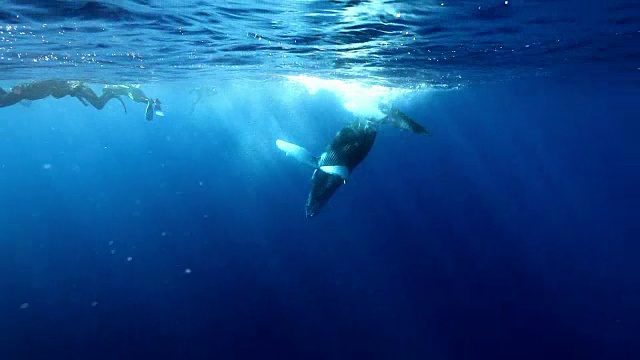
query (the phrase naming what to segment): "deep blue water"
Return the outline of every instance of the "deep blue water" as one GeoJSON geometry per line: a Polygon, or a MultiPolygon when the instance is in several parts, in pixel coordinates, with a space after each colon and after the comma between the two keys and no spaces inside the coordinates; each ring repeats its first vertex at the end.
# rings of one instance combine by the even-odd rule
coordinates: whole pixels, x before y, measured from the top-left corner
{"type": "MultiPolygon", "coordinates": [[[[126,100],[128,114],[115,101],[99,112],[71,98],[39,100],[0,109],[0,359],[640,359],[640,270],[638,114],[640,9],[634,2],[460,1],[453,4],[369,1],[296,2],[289,9],[272,2],[165,3],[157,1],[11,1],[1,8],[0,86],[7,89],[19,82],[53,77],[88,79],[97,92],[102,82],[139,82],[146,93],[162,100],[166,117],[144,121],[144,106],[126,100]],[[383,97],[427,127],[432,135],[423,137],[383,127],[369,156],[317,217],[305,220],[304,207],[312,171],[280,153],[273,143],[278,138],[291,140],[319,153],[338,130],[357,115],[343,103],[364,90],[310,92],[302,85],[279,75],[303,75],[389,85],[392,97],[383,97]],[[247,33],[258,33],[278,46],[256,45],[247,33]],[[416,35],[416,44],[398,46],[397,34],[416,35]],[[34,53],[56,55],[56,59],[33,62],[34,53]],[[5,28],[13,25],[31,28],[23,36],[5,28]]],[[[357,110],[374,111],[378,103],[364,102],[357,110]]]]}

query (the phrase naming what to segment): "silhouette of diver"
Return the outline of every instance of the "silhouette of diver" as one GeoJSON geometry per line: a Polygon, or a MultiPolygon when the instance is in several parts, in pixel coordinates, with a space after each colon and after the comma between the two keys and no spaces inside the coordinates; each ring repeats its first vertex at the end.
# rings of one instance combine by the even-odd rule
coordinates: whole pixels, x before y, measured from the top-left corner
{"type": "Polygon", "coordinates": [[[11,88],[8,92],[0,87],[0,107],[5,107],[10,106],[25,100],[30,101],[42,99],[51,96],[58,99],[68,96],[77,98],[80,102],[86,106],[90,104],[99,110],[103,109],[107,102],[114,98],[120,101],[126,114],[127,110],[123,101],[116,95],[108,93],[104,93],[99,97],[91,88],[79,81],[65,80],[44,80],[18,84],[11,88]]]}
{"type": "Polygon", "coordinates": [[[217,94],[217,90],[214,88],[204,87],[200,87],[193,89],[188,93],[193,94],[195,93],[197,97],[196,98],[192,103],[192,107],[190,113],[192,115],[195,110],[196,106],[202,99],[202,98],[212,96],[217,94]]]}
{"type": "Polygon", "coordinates": [[[149,98],[139,87],[130,85],[106,85],[103,90],[104,93],[113,96],[120,96],[118,95],[126,96],[136,102],[146,103],[147,106],[145,114],[145,118],[150,121],[153,119],[154,113],[159,116],[164,116],[161,106],[160,100],[156,98],[149,98]]]}

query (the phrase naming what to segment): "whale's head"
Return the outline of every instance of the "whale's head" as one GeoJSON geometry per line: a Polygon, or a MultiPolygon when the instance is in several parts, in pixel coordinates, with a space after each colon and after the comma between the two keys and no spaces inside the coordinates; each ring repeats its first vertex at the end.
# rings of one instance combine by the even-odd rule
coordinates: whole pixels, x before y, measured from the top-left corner
{"type": "Polygon", "coordinates": [[[312,177],[312,183],[305,208],[307,218],[311,218],[317,215],[320,211],[327,203],[339,187],[345,183],[345,180],[339,176],[330,174],[321,170],[316,170],[312,177]]]}

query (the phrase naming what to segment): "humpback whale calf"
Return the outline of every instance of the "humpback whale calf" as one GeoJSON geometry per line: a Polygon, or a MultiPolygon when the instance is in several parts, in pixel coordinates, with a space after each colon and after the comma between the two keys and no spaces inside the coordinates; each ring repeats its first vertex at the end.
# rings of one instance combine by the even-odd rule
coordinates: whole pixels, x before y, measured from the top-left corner
{"type": "Polygon", "coordinates": [[[363,161],[370,151],[373,145],[380,125],[388,125],[419,134],[427,135],[428,131],[421,125],[396,109],[391,109],[381,120],[367,119],[357,119],[337,132],[332,141],[327,146],[324,152],[318,158],[302,147],[282,140],[276,140],[276,146],[287,155],[315,169],[312,178],[312,184],[308,196],[305,208],[307,218],[314,217],[326,205],[337,189],[346,183],[355,168],[363,161]]]}

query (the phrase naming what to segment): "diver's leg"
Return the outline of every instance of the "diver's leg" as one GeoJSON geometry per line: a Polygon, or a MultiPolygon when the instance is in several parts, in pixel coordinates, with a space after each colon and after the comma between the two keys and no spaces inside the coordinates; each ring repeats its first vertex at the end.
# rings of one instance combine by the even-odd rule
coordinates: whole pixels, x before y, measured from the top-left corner
{"type": "Polygon", "coordinates": [[[190,113],[192,115],[195,110],[196,106],[200,101],[202,98],[202,93],[198,91],[196,100],[193,101],[192,106],[190,113]]]}
{"type": "Polygon", "coordinates": [[[100,97],[98,97],[96,93],[89,87],[84,86],[78,89],[73,95],[86,106],[90,104],[99,110],[103,108],[106,101],[101,101],[100,97]]]}
{"type": "Polygon", "coordinates": [[[5,107],[13,105],[18,103],[24,99],[22,96],[12,92],[8,92],[8,93],[5,92],[4,94],[0,95],[0,107],[5,107]]]}
{"type": "Polygon", "coordinates": [[[118,96],[103,93],[102,95],[98,97],[94,93],[94,95],[86,98],[87,101],[98,110],[102,110],[105,106],[110,100],[115,98],[116,99],[121,103],[124,109],[125,113],[127,113],[127,110],[125,105],[121,98],[118,96]]]}
{"type": "Polygon", "coordinates": [[[106,85],[105,86],[102,90],[102,96],[113,96],[111,97],[120,96],[125,96],[129,97],[129,89],[118,86],[114,86],[106,85]]]}
{"type": "Polygon", "coordinates": [[[136,88],[132,88],[128,86],[122,85],[107,85],[103,88],[103,92],[102,96],[108,96],[110,99],[117,96],[124,96],[129,97],[132,101],[140,103],[148,104],[150,100],[142,91],[136,88]]]}
{"type": "Polygon", "coordinates": [[[77,96],[76,98],[85,106],[88,106],[88,103],[81,97],[77,96]]]}

